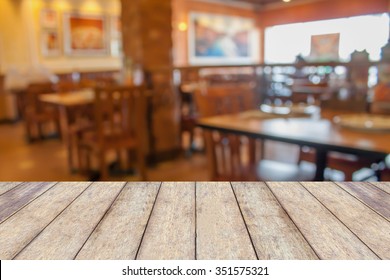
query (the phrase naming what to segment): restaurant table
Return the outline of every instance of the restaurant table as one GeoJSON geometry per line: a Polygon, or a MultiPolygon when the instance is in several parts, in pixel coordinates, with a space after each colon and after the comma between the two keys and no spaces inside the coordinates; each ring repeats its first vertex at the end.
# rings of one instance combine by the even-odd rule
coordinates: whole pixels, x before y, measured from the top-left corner
{"type": "MultiPolygon", "coordinates": [[[[314,180],[319,181],[324,181],[324,172],[327,162],[327,154],[331,151],[352,154],[379,162],[384,160],[390,153],[390,133],[369,132],[344,128],[333,123],[332,120],[316,116],[309,118],[293,118],[280,116],[271,118],[263,118],[264,113],[259,112],[259,118],[253,113],[244,112],[239,114],[223,115],[198,119],[198,126],[206,129],[242,135],[255,138],[273,140],[303,146],[311,147],[316,149],[316,172],[314,180]]],[[[335,112],[322,112],[321,114],[329,116],[334,116],[335,112]]]]}
{"type": "MultiPolygon", "coordinates": [[[[75,109],[81,109],[93,104],[94,100],[94,93],[93,89],[83,89],[81,90],[72,91],[66,92],[60,92],[47,94],[43,94],[39,96],[40,101],[56,106],[58,108],[61,133],[62,138],[66,146],[70,147],[69,130],[72,123],[73,113],[75,109]]],[[[73,172],[73,168],[75,165],[73,161],[72,152],[68,147],[68,163],[73,172]]]]}
{"type": "Polygon", "coordinates": [[[218,259],[223,260],[232,259],[390,259],[390,183],[279,182],[73,182],[37,182],[13,183],[1,182],[0,187],[0,259],[62,259],[218,259]]]}

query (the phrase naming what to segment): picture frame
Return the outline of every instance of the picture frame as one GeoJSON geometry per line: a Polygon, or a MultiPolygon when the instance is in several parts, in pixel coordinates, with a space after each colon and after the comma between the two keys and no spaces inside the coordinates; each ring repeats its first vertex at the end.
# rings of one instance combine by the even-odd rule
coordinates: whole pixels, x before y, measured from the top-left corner
{"type": "Polygon", "coordinates": [[[259,31],[255,24],[254,19],[249,18],[221,15],[217,14],[195,13],[189,13],[188,45],[189,65],[206,65],[247,64],[258,63],[260,56],[260,36],[259,31]]]}
{"type": "Polygon", "coordinates": [[[67,14],[64,14],[64,51],[66,55],[75,56],[85,56],[108,55],[108,46],[106,17],[102,15],[88,15],[76,13],[71,13],[67,14]]]}
{"type": "Polygon", "coordinates": [[[54,29],[45,29],[41,31],[41,50],[43,55],[52,57],[53,56],[57,56],[61,55],[60,38],[58,31],[54,29]]]}
{"type": "Polygon", "coordinates": [[[116,57],[120,57],[122,53],[122,25],[121,20],[119,16],[112,16],[110,19],[110,52],[112,56],[116,57]]]}
{"type": "Polygon", "coordinates": [[[40,20],[41,28],[48,29],[57,29],[58,27],[58,15],[56,11],[55,10],[47,9],[42,9],[40,15],[40,20]]]}

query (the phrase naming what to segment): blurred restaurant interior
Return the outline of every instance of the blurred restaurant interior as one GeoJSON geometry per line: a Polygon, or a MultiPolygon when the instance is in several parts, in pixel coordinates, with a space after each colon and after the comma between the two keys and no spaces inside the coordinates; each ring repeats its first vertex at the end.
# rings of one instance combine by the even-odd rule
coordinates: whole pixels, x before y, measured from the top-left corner
{"type": "Polygon", "coordinates": [[[0,0],[0,181],[82,181],[86,180],[171,181],[251,180],[274,181],[390,181],[390,0],[81,0],[0,0]]]}

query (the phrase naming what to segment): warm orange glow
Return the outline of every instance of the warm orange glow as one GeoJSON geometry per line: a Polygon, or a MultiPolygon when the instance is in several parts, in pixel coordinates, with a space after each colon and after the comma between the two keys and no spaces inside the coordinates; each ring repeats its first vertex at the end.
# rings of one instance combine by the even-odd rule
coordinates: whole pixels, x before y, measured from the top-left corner
{"type": "Polygon", "coordinates": [[[287,2],[285,3],[292,1],[290,0],[283,0],[283,2],[287,2]]]}
{"type": "Polygon", "coordinates": [[[178,26],[178,29],[181,31],[186,31],[188,27],[187,23],[183,22],[180,22],[178,26]]]}

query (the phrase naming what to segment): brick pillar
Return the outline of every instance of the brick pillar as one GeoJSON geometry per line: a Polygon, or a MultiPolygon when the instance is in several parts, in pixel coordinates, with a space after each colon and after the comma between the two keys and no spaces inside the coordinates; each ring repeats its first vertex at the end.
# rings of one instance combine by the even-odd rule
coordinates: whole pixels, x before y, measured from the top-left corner
{"type": "Polygon", "coordinates": [[[180,142],[179,133],[179,108],[178,97],[174,89],[172,79],[172,50],[173,46],[172,41],[172,5],[170,0],[121,0],[122,8],[122,19],[123,49],[126,60],[131,60],[132,64],[142,67],[145,72],[149,74],[153,85],[153,115],[151,116],[152,124],[152,148],[157,155],[168,154],[179,149],[180,142]]]}

